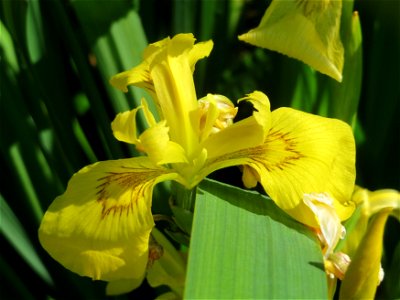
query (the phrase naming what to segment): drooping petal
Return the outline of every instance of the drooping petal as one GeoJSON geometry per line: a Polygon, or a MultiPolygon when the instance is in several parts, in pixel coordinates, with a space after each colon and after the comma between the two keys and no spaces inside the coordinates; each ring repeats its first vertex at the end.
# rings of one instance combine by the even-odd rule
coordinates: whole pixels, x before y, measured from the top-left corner
{"type": "Polygon", "coordinates": [[[342,44],[340,40],[340,22],[342,5],[342,1],[334,0],[323,0],[319,1],[309,0],[288,0],[284,1],[274,0],[267,9],[258,27],[240,36],[239,39],[254,45],[276,51],[300,60],[321,72],[341,82],[344,60],[344,52],[342,44]]]}
{"type": "Polygon", "coordinates": [[[166,47],[156,55],[150,64],[150,70],[162,115],[167,121],[170,131],[171,140],[181,145],[185,150],[189,157],[198,150],[199,122],[200,122],[197,100],[192,71],[193,63],[202,57],[208,56],[212,47],[197,47],[194,54],[192,52],[195,40],[192,34],[178,34],[171,39],[166,47]]]}
{"type": "Polygon", "coordinates": [[[64,194],[56,198],[45,214],[39,229],[39,238],[42,245],[50,255],[65,267],[82,276],[87,276],[97,280],[113,280],[139,278],[144,274],[148,258],[149,235],[154,224],[151,212],[151,204],[152,192],[154,185],[161,181],[173,179],[179,176],[167,169],[156,166],[144,157],[136,158],[99,162],[84,168],[72,177],[64,194]]]}
{"type": "Polygon", "coordinates": [[[310,216],[308,209],[304,209],[303,194],[308,193],[328,193],[334,200],[333,206],[341,220],[347,219],[355,209],[354,203],[350,202],[355,180],[355,143],[351,128],[345,123],[339,120],[326,118],[287,108],[281,108],[272,112],[272,126],[264,145],[254,148],[250,155],[253,161],[250,165],[260,174],[261,183],[266,191],[279,206],[299,221],[312,227],[316,224],[314,216],[310,216]]]}
{"type": "Polygon", "coordinates": [[[353,213],[355,207],[354,203],[350,201],[355,179],[355,144],[351,128],[345,123],[341,121],[322,117],[287,108],[280,108],[271,113],[272,122],[270,130],[264,143],[258,146],[227,154],[216,159],[214,163],[227,165],[240,164],[245,165],[245,182],[252,183],[256,181],[260,182],[268,194],[276,203],[280,207],[297,220],[311,227],[318,227],[318,222],[315,216],[303,201],[303,195],[309,193],[328,193],[334,200],[333,205],[341,221],[347,218],[353,213]]]}

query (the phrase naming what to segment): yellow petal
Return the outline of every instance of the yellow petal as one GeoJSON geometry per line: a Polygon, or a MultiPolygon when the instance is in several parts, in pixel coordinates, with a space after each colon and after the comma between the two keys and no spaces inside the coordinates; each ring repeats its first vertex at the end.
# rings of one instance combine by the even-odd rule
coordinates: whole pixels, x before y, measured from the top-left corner
{"type": "Polygon", "coordinates": [[[196,44],[190,49],[189,54],[189,63],[191,67],[192,73],[194,72],[195,66],[198,60],[209,56],[212,50],[213,46],[213,42],[211,40],[204,42],[200,42],[196,44]]]}
{"type": "Polygon", "coordinates": [[[183,296],[183,292],[185,280],[186,272],[186,266],[180,254],[170,242],[155,228],[151,231],[153,236],[156,240],[163,248],[163,254],[160,259],[155,261],[152,267],[149,268],[147,276],[147,280],[152,287],[156,287],[162,285],[166,285],[170,287],[177,295],[183,296]]]}
{"type": "Polygon", "coordinates": [[[216,168],[226,167],[229,165],[222,165],[227,162],[223,162],[225,156],[226,156],[233,152],[262,144],[266,135],[269,130],[271,122],[270,102],[267,96],[261,92],[256,91],[239,100],[240,101],[247,101],[253,104],[255,110],[253,115],[234,124],[212,135],[210,135],[208,139],[204,141],[203,145],[206,149],[209,160],[217,159],[217,163],[223,163],[216,168]]]}
{"type": "Polygon", "coordinates": [[[342,1],[334,0],[323,0],[319,1],[309,0],[300,1],[296,0],[288,0],[284,1],[274,0],[267,9],[258,27],[240,36],[239,39],[254,45],[276,51],[300,60],[321,72],[339,81],[342,81],[342,74],[344,59],[344,52],[342,44],[340,40],[340,21],[342,5],[342,1]]]}
{"type": "MultiPolygon", "coordinates": [[[[350,200],[354,186],[355,176],[355,144],[351,128],[345,123],[341,121],[322,117],[287,108],[281,108],[272,112],[271,116],[272,120],[270,131],[264,143],[258,146],[238,151],[225,156],[224,160],[232,160],[253,168],[258,175],[254,180],[259,180],[267,193],[276,203],[280,207],[297,220],[312,227],[318,227],[318,222],[315,216],[302,200],[305,193],[328,193],[334,200],[333,205],[340,219],[344,220],[350,216],[354,210],[355,205],[350,200]]],[[[251,176],[251,173],[247,172],[246,176],[251,176]]]]}
{"type": "Polygon", "coordinates": [[[189,157],[193,155],[198,149],[198,142],[200,119],[196,94],[192,72],[193,66],[192,64],[200,58],[208,55],[212,47],[200,47],[194,48],[194,44],[195,40],[192,34],[180,34],[175,36],[170,40],[165,48],[156,55],[150,64],[150,70],[162,115],[167,121],[170,131],[171,140],[181,145],[185,150],[189,157]]]}
{"type": "Polygon", "coordinates": [[[400,221],[400,195],[399,191],[392,189],[380,189],[382,190],[371,191],[367,191],[367,198],[364,199],[362,207],[362,213],[369,217],[376,213],[384,208],[392,208],[392,213],[390,213],[400,221]]]}
{"type": "Polygon", "coordinates": [[[132,144],[137,144],[138,142],[137,136],[136,115],[138,111],[141,107],[139,107],[125,112],[117,114],[111,125],[113,133],[116,139],[120,141],[132,144]]]}
{"type": "Polygon", "coordinates": [[[156,123],[155,118],[148,108],[147,103],[143,98],[142,101],[142,106],[139,107],[130,111],[118,114],[112,124],[113,135],[119,140],[128,143],[135,144],[138,150],[146,153],[152,162],[159,165],[170,163],[187,162],[185,153],[182,147],[178,144],[170,141],[169,133],[169,129],[166,125],[166,120],[156,123]],[[150,128],[146,129],[138,138],[137,136],[136,115],[139,109],[143,109],[144,116],[150,128]]]}
{"type": "Polygon", "coordinates": [[[124,91],[127,91],[127,85],[132,84],[144,88],[152,95],[160,114],[161,118],[166,119],[170,130],[171,140],[181,145],[190,156],[197,151],[199,123],[199,116],[197,108],[197,101],[195,89],[193,81],[193,74],[195,63],[200,59],[209,55],[213,46],[212,41],[194,44],[195,40],[192,34],[178,34],[171,39],[167,38],[163,40],[150,45],[145,49],[144,56],[144,61],[138,66],[128,71],[123,72],[114,76],[110,81],[112,85],[124,91]]]}
{"type": "Polygon", "coordinates": [[[142,283],[144,279],[144,275],[143,277],[135,279],[124,279],[112,281],[108,282],[106,286],[106,295],[109,296],[114,296],[123,294],[128,293],[139,287],[142,283]]]}
{"type": "Polygon", "coordinates": [[[368,190],[357,186],[351,199],[359,205],[361,211],[354,227],[346,238],[343,249],[343,251],[352,256],[354,255],[367,229],[369,219],[377,212],[385,208],[392,208],[391,215],[400,220],[400,194],[397,190],[391,189],[384,189],[373,191],[368,190]]]}
{"type": "Polygon", "coordinates": [[[149,71],[149,62],[144,60],[141,64],[129,70],[125,71],[113,76],[110,80],[110,84],[116,88],[124,92],[128,92],[127,85],[134,85],[146,89],[154,98],[154,88],[152,80],[149,71]]]}
{"type": "Polygon", "coordinates": [[[111,85],[122,91],[126,92],[128,91],[127,86],[132,85],[146,89],[150,94],[156,102],[157,97],[154,92],[154,86],[153,81],[151,77],[149,68],[149,64],[157,53],[159,53],[168,43],[170,39],[169,37],[164,39],[157,42],[153,43],[146,47],[143,54],[143,62],[137,66],[127,71],[122,72],[113,76],[110,80],[111,85]]]}
{"type": "Polygon", "coordinates": [[[373,299],[376,291],[377,286],[380,282],[381,278],[380,274],[381,270],[380,264],[382,252],[383,237],[386,220],[389,215],[391,210],[390,208],[386,208],[376,214],[376,215],[368,226],[368,229],[359,247],[348,268],[341,286],[339,299],[373,299]]]}
{"type": "Polygon", "coordinates": [[[149,128],[142,133],[139,138],[140,144],[139,143],[140,150],[146,152],[149,157],[154,163],[159,165],[163,164],[172,163],[187,162],[185,152],[182,147],[178,144],[170,141],[169,133],[169,129],[166,125],[166,120],[160,122],[153,127],[149,128]]]}
{"type": "Polygon", "coordinates": [[[264,139],[266,136],[270,128],[271,124],[271,118],[270,103],[268,97],[263,93],[259,91],[255,91],[238,100],[239,103],[243,101],[247,101],[251,103],[256,111],[253,114],[253,116],[256,120],[258,124],[262,126],[264,134],[264,139]]]}
{"type": "Polygon", "coordinates": [[[56,198],[50,206],[44,216],[39,229],[39,238],[42,245],[51,256],[65,267],[82,276],[87,276],[97,280],[112,280],[140,278],[143,274],[147,265],[149,237],[154,224],[151,212],[151,202],[153,186],[159,182],[175,178],[177,174],[171,173],[168,169],[157,167],[144,157],[136,158],[99,162],[84,168],[72,177],[64,194],[56,198]]]}

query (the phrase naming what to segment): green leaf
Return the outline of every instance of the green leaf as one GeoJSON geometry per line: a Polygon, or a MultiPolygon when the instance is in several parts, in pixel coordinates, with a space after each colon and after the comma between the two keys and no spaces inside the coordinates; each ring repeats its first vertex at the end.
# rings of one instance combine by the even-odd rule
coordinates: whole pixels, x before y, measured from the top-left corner
{"type": "Polygon", "coordinates": [[[254,192],[244,190],[212,181],[206,180],[200,185],[196,203],[189,257],[185,295],[187,299],[304,299],[322,299],[327,297],[327,283],[322,260],[321,250],[316,239],[306,227],[290,218],[282,211],[267,197],[254,192]]]}
{"type": "Polygon", "coordinates": [[[32,268],[44,281],[50,285],[54,285],[50,275],[37,254],[34,248],[21,224],[11,209],[3,198],[3,197],[0,193],[0,217],[1,215],[0,224],[0,231],[6,238],[15,249],[32,268]]]}

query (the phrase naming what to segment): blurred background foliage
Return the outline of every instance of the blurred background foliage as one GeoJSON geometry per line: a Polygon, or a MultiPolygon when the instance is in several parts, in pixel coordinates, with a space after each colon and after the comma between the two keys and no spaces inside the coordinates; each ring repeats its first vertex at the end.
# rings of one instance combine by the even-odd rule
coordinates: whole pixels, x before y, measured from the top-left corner
{"type": "MultiPolygon", "coordinates": [[[[214,49],[210,57],[200,62],[196,67],[195,78],[198,96],[202,97],[208,93],[222,93],[234,101],[256,89],[263,91],[269,96],[272,107],[290,106],[306,111],[343,119],[353,125],[357,143],[357,184],[372,190],[400,187],[400,164],[399,155],[400,129],[398,120],[400,91],[400,7],[398,1],[355,0],[354,9],[359,12],[362,34],[362,50],[360,54],[359,79],[349,76],[354,88],[343,92],[333,80],[312,70],[308,66],[279,54],[238,42],[237,35],[257,26],[269,2],[254,0],[202,0],[132,0],[98,1],[76,0],[53,1],[39,0],[2,0],[0,11],[1,98],[0,221],[1,229],[0,282],[2,299],[104,299],[104,283],[80,277],[70,272],[51,259],[40,247],[37,237],[37,229],[43,213],[54,198],[63,192],[70,176],[84,166],[95,161],[127,157],[137,154],[133,148],[118,142],[112,135],[110,124],[116,114],[136,106],[145,94],[141,89],[132,88],[126,95],[111,87],[107,81],[112,75],[137,65],[141,60],[142,51],[148,43],[182,32],[192,32],[199,41],[214,39],[214,49]]],[[[391,298],[398,296],[400,251],[399,223],[391,218],[387,225],[383,263],[387,275],[378,292],[378,297],[391,298]]],[[[145,283],[140,289],[120,298],[125,299],[146,295],[146,298],[154,298],[158,294],[145,283]]],[[[216,176],[223,181],[237,182],[239,177],[226,173],[220,171],[216,176]]],[[[154,209],[159,212],[167,210],[162,204],[156,203],[154,209]]],[[[164,192],[158,189],[155,196],[164,192]]]]}

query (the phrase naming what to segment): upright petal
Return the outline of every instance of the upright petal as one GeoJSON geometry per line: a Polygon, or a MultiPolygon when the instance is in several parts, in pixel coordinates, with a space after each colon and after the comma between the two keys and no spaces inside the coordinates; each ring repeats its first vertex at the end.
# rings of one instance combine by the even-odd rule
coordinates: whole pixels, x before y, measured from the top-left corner
{"type": "Polygon", "coordinates": [[[166,38],[158,42],[149,45],[144,52],[144,61],[139,65],[129,70],[116,75],[111,78],[110,83],[117,88],[126,92],[128,85],[133,85],[144,88],[150,93],[154,100],[162,118],[166,119],[171,130],[172,139],[180,144],[191,154],[195,131],[198,130],[197,100],[193,80],[193,72],[197,61],[209,55],[214,44],[210,41],[194,44],[195,40],[192,34],[179,34],[171,38],[166,38]]]}
{"type": "Polygon", "coordinates": [[[154,185],[161,181],[173,179],[178,175],[164,168],[159,167],[153,164],[145,157],[99,162],[84,168],[72,177],[64,194],[56,198],[45,214],[39,229],[39,238],[42,245],[50,255],[65,267],[82,276],[87,276],[97,280],[114,280],[136,278],[143,276],[148,258],[149,235],[154,225],[151,210],[151,198],[154,185]]]}
{"type": "Polygon", "coordinates": [[[342,44],[340,40],[340,21],[342,5],[342,1],[334,0],[287,0],[283,1],[275,0],[269,6],[258,27],[240,36],[239,39],[254,45],[276,51],[300,60],[321,72],[339,81],[342,81],[342,74],[344,59],[344,52],[342,44]]]}
{"type": "Polygon", "coordinates": [[[383,279],[383,271],[381,268],[381,259],[383,247],[384,228],[388,217],[392,209],[393,208],[384,208],[376,214],[369,224],[366,232],[353,258],[345,275],[341,285],[339,299],[374,299],[377,287],[383,279]]]}
{"type": "Polygon", "coordinates": [[[166,47],[156,55],[150,64],[150,70],[162,115],[167,121],[170,131],[171,140],[181,145],[190,157],[198,150],[198,142],[200,118],[192,71],[194,66],[193,63],[202,57],[207,56],[212,47],[194,47],[195,38],[190,34],[178,34],[172,38],[166,47]]]}

